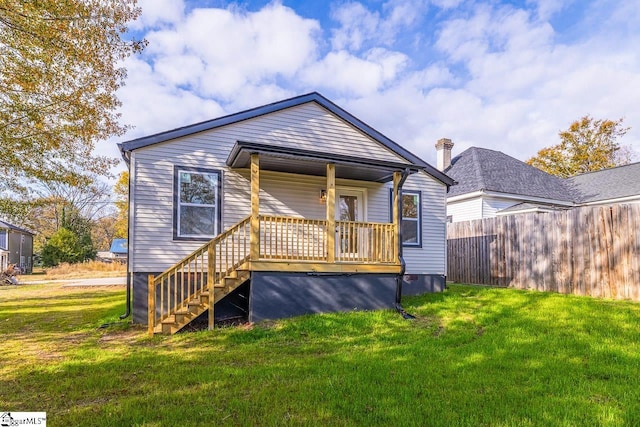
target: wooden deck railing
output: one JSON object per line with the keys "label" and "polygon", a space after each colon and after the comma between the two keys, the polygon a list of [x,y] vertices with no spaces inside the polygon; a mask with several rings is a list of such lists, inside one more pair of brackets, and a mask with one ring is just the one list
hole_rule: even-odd
{"label": "wooden deck railing", "polygon": [[397,260],[397,246],[395,242],[395,224],[385,223],[355,222],[349,221],[336,221],[336,260],[342,262],[385,263],[395,263]]}
{"label": "wooden deck railing", "polygon": [[[214,287],[220,286],[228,275],[247,261],[273,260],[327,262],[327,221],[267,215],[259,215],[259,257],[255,260],[250,259],[250,252],[251,221],[248,217],[216,237],[156,277],[149,276],[149,330],[152,331],[159,323],[180,311],[188,308],[189,301],[196,298],[205,291],[209,291],[212,299]],[[335,254],[335,263],[346,263],[393,264],[397,262],[397,251],[395,225],[388,223],[353,222],[336,221]]]}
{"label": "wooden deck railing", "polygon": [[[261,215],[260,220],[260,259],[268,259],[306,261],[326,261],[327,247],[327,221],[297,218]],[[388,223],[381,223],[336,221],[336,237],[335,260],[341,262],[388,263],[395,263],[397,258],[397,248],[395,242],[395,225]]]}
{"label": "wooden deck railing", "polygon": [[260,220],[260,259],[300,260],[312,260],[321,261],[326,260],[326,238],[327,220],[312,220],[300,218],[261,215]]}

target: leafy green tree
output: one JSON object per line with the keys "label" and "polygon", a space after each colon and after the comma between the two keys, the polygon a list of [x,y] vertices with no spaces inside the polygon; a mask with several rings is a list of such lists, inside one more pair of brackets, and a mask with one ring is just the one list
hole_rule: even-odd
{"label": "leafy green tree", "polygon": [[119,123],[116,109],[121,105],[115,94],[124,81],[126,70],[119,66],[126,57],[143,49],[147,41],[125,40],[128,22],[136,19],[141,12],[134,0],[0,0],[0,145],[2,149],[0,192],[8,190],[26,192],[25,180],[48,182],[54,181],[77,185],[89,182],[92,174],[105,175],[116,160],[92,153],[96,141],[123,134],[126,128]]}
{"label": "leafy green tree", "polygon": [[55,266],[63,262],[76,263],[95,257],[95,252],[91,243],[90,235],[85,233],[79,234],[73,231],[63,227],[56,231],[45,244],[42,250],[41,256],[42,262],[45,267]]}
{"label": "leafy green tree", "polygon": [[568,129],[559,133],[561,140],[560,144],[540,150],[537,155],[527,160],[527,163],[550,174],[559,176],[564,178],[583,173],[595,171],[629,163],[633,158],[633,152],[630,147],[620,145],[617,140],[625,135],[629,129],[622,126],[623,119],[616,120],[594,119],[588,115],[572,123]]}

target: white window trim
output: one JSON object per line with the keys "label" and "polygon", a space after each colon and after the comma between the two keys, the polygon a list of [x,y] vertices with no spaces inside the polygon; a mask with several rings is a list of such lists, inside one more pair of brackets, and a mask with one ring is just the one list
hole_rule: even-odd
{"label": "white window trim", "polygon": [[[174,216],[173,225],[174,229],[173,234],[174,240],[208,240],[219,234],[222,224],[222,171],[215,169],[174,166],[174,208],[173,206]],[[214,204],[186,203],[181,201],[181,173],[199,174],[202,175],[217,175],[217,184],[215,197],[216,201]],[[189,206],[207,208],[214,208],[214,229],[213,234],[199,235],[201,234],[180,234],[181,218],[182,206],[187,207]]]}

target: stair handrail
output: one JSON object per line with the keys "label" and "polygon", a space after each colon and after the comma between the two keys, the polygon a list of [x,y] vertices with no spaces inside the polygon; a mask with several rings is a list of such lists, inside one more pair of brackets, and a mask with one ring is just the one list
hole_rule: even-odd
{"label": "stair handrail", "polygon": [[[217,257],[215,248],[226,239],[250,223],[250,216],[247,216],[188,255],[158,275],[149,277],[148,303],[149,307],[148,328],[151,334],[158,323],[172,315],[180,308],[184,307],[191,297],[209,288],[209,284],[203,278],[205,254],[207,259],[206,273],[213,278],[213,283],[220,281],[242,262],[246,261],[247,257],[237,260],[233,255],[234,262],[231,266],[216,265],[215,260],[208,260],[211,254]],[[163,283],[170,280],[172,274],[176,278],[179,271],[183,276],[185,267],[189,267],[193,262],[197,262],[200,258],[200,266],[202,270],[199,276],[197,271],[191,272],[191,268],[187,268],[188,275],[196,275],[193,284],[197,292],[187,292],[187,296],[178,301],[176,290],[174,300],[170,305],[171,296],[167,296],[167,303],[168,307],[165,311],[164,302],[164,288]],[[156,295],[158,286],[160,286],[161,301],[157,306]],[[156,307],[160,307],[160,314],[156,315]],[[181,275],[181,282],[184,288],[184,280]],[[188,278],[190,288],[192,278]],[[209,298],[214,298],[212,292]],[[175,290],[178,283],[174,283]],[[200,282],[196,283],[198,278]]]}

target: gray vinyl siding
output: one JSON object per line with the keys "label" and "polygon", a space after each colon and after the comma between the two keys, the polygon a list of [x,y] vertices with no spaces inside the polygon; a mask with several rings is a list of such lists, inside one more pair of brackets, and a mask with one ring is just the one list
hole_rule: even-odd
{"label": "gray vinyl siding", "polygon": [[457,222],[473,220],[482,218],[482,210],[483,206],[482,197],[479,196],[472,199],[447,203],[447,215],[452,217],[452,222]]}
{"label": "gray vinyl siding", "polygon": [[[203,241],[174,241],[173,236],[173,166],[205,168],[222,171],[222,230],[229,227],[250,214],[250,182],[248,169],[232,170],[226,166],[226,160],[236,141],[248,141],[381,160],[403,160],[399,156],[355,129],[314,102],[208,131],[138,149],[131,154],[130,173],[133,178],[131,211],[130,238],[132,247],[130,270],[136,272],[155,272],[164,270],[202,245]],[[261,171],[260,213],[322,219],[326,217],[326,206],[319,201],[320,190],[326,189],[326,178],[266,171]],[[444,198],[445,186],[425,174],[409,177],[404,187],[423,191],[423,248],[406,250],[408,273],[444,274],[445,231]],[[389,222],[389,184],[385,184],[337,179],[336,186],[366,188],[367,221]]]}
{"label": "gray vinyl siding", "polygon": [[407,247],[403,248],[407,274],[437,274],[446,275],[446,188],[443,184],[424,173],[419,173],[410,176],[402,187],[407,190],[417,190],[421,192],[422,202],[422,248]]}

